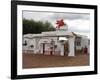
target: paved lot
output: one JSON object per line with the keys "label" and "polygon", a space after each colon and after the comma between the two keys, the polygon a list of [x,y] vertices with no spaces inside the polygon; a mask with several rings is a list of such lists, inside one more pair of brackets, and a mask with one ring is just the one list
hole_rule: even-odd
{"label": "paved lot", "polygon": [[89,55],[85,54],[77,54],[75,57],[61,56],[48,55],[34,54],[30,53],[32,54],[27,53],[29,54],[23,53],[23,68],[35,68],[50,67],[57,67],[72,66],[82,66],[89,65]]}

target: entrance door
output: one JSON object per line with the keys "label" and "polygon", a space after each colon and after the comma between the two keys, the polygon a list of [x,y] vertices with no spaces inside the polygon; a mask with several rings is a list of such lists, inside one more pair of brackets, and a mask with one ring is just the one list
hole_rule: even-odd
{"label": "entrance door", "polygon": [[64,55],[67,55],[68,57],[68,43],[67,41],[64,45]]}
{"label": "entrance door", "polygon": [[45,44],[43,42],[43,54],[45,54]]}

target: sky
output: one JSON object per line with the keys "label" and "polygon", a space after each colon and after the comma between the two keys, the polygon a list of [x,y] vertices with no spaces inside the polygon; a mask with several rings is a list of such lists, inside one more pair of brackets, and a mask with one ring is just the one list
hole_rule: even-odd
{"label": "sky", "polygon": [[62,19],[64,20],[65,24],[69,25],[68,26],[68,31],[72,31],[77,33],[85,35],[89,37],[90,29],[90,25],[89,27],[90,21],[90,14],[88,13],[76,13],[62,12],[64,13],[58,12],[43,12],[37,11],[39,12],[35,11],[23,11],[23,18],[31,20],[29,19],[32,19],[36,21],[43,21],[43,22],[47,21],[51,23],[55,28],[56,26],[56,21]]}

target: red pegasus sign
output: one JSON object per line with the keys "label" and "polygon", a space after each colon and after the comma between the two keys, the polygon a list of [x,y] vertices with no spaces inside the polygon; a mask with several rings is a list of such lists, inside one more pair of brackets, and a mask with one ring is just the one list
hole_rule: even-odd
{"label": "red pegasus sign", "polygon": [[57,20],[56,23],[57,24],[56,28],[58,28],[58,29],[64,26],[65,24],[62,18],[61,20]]}

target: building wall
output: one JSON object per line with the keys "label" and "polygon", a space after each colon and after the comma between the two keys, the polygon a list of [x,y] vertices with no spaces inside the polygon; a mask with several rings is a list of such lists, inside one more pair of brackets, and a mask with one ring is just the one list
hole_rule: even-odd
{"label": "building wall", "polygon": [[[35,54],[39,53],[43,53],[43,45],[40,44],[42,43],[46,40],[49,44],[45,44],[45,51],[50,51],[50,43],[52,39],[55,41],[55,44],[53,44],[57,46],[56,51],[60,51],[60,52],[64,53],[64,45],[61,45],[63,44],[59,41],[58,37],[39,37],[41,38],[38,37],[36,38],[31,38],[33,39],[28,38],[24,38],[23,41],[23,42],[27,41],[27,46],[23,46],[23,50],[33,50],[33,53],[37,53]],[[89,51],[89,46],[88,42],[89,44],[88,40],[89,41],[87,37],[81,36],[81,40],[80,38],[81,42],[81,44],[77,46],[75,43],[75,46],[76,50],[82,50],[82,48],[85,48],[85,45],[88,49],[88,53]],[[30,47],[32,45],[35,47]],[[76,40],[76,39],[75,38],[75,40]]]}
{"label": "building wall", "polygon": [[76,45],[76,49],[79,50],[80,50],[86,46],[88,49],[89,45],[88,42],[88,38],[86,37],[82,37],[81,40],[81,45],[79,46]]}
{"label": "building wall", "polygon": [[[40,54],[43,50],[43,45],[42,47],[41,42],[44,42],[42,41],[46,39],[49,43],[50,43],[50,42],[52,38],[55,42],[56,47],[57,45],[56,51],[62,52],[60,51],[63,50],[63,45],[58,41],[58,37],[43,37],[41,38],[35,38],[31,39],[27,38],[23,38],[23,43],[24,43],[26,40],[27,44],[26,46],[23,45],[23,51],[26,50],[33,50],[33,53],[37,53],[36,54],[40,52]],[[45,44],[45,51],[50,51],[50,45],[51,44]],[[29,46],[33,45],[35,47],[32,48]]]}
{"label": "building wall", "polygon": [[[26,40],[27,45],[25,45],[27,46],[23,45],[22,49],[23,47],[23,51],[29,51],[29,50],[34,52],[34,42],[35,43],[33,39],[24,38],[23,40],[23,44],[24,44]],[[33,47],[30,46],[32,46],[33,44]]]}

